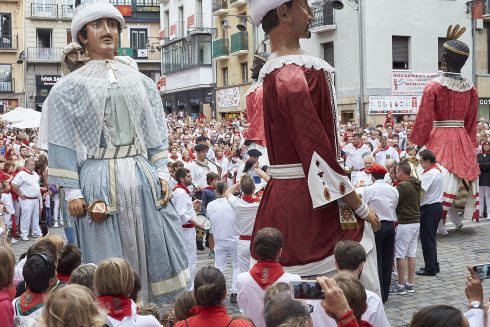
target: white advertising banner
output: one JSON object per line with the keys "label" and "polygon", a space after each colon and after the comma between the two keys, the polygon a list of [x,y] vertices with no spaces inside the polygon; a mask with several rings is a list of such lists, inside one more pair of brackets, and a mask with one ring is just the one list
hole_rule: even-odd
{"label": "white advertising banner", "polygon": [[417,114],[420,104],[421,100],[421,96],[369,96],[369,114],[372,115],[381,114],[385,114],[389,112],[400,115],[406,114],[411,115]]}
{"label": "white advertising banner", "polygon": [[217,90],[217,94],[216,92],[218,106],[221,108],[225,108],[236,107],[240,106],[240,88],[238,87],[232,87],[234,88],[229,88]]}
{"label": "white advertising banner", "polygon": [[439,73],[417,73],[402,71],[392,71],[392,96],[422,96],[424,88],[428,82],[440,75]]}

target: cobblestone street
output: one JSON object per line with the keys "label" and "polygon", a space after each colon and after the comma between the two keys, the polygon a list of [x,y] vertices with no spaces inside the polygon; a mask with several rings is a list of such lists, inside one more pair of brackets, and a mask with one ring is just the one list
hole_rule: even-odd
{"label": "cobblestone street", "polygon": [[[392,326],[407,326],[414,312],[423,307],[434,304],[447,304],[452,305],[464,311],[466,310],[467,302],[464,292],[466,272],[466,265],[471,265],[490,262],[490,248],[487,243],[490,232],[490,221],[483,219],[479,224],[465,222],[465,227],[459,231],[454,231],[452,224],[448,224],[448,236],[438,236],[438,255],[441,271],[436,277],[415,277],[416,292],[405,295],[390,295],[389,300],[385,306],[386,312]],[[208,258],[207,253],[203,251],[198,251],[198,269],[203,266],[214,265],[214,261]],[[34,241],[25,242],[19,241],[13,245],[17,259]],[[231,304],[227,302],[227,309],[234,314],[239,312],[237,305]],[[417,267],[422,266],[423,259],[419,241]],[[488,299],[490,295],[490,289],[488,283],[484,283],[484,298]],[[225,275],[229,286],[231,281],[231,264]],[[63,228],[51,229],[54,234],[62,235]]]}

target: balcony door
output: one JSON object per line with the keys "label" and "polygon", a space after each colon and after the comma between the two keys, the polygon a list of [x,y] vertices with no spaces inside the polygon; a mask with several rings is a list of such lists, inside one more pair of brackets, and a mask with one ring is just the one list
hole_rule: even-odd
{"label": "balcony door", "polygon": [[38,17],[55,18],[56,16],[56,9],[57,3],[53,0],[34,0],[32,4],[32,12],[31,12],[33,16]]}
{"label": "balcony door", "polygon": [[11,15],[10,13],[0,13],[0,49],[9,49],[13,48],[12,24]]}
{"label": "balcony door", "polygon": [[147,58],[148,56],[146,45],[148,40],[148,29],[144,28],[145,29],[137,28],[131,28],[130,31],[130,45],[133,50],[134,56],[136,58]]}
{"label": "balcony door", "polygon": [[52,47],[52,29],[47,29],[40,28],[36,29],[37,39],[37,47],[32,54],[29,54],[30,58],[38,60],[56,60],[54,50]]}

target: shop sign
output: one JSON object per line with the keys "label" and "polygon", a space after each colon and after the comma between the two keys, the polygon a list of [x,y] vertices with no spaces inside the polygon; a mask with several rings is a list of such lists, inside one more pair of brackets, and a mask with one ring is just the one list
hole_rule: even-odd
{"label": "shop sign", "polygon": [[401,71],[392,71],[392,96],[405,96],[409,95],[414,96],[419,96],[423,94],[423,91],[427,83],[440,75],[439,73],[417,73]]}
{"label": "shop sign", "polygon": [[62,77],[59,75],[37,75],[35,76],[36,80],[36,85],[39,86],[52,86]]}
{"label": "shop sign", "polygon": [[490,98],[479,98],[479,104],[482,105],[490,105]]}
{"label": "shop sign", "polygon": [[417,114],[421,101],[422,96],[369,96],[369,114],[373,115],[380,114],[385,114],[391,112],[394,114]]}

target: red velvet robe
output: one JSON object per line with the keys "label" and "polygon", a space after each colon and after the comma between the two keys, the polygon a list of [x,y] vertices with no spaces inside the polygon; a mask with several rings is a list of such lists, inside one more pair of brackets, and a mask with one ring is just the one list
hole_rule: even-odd
{"label": "red velvet robe", "polygon": [[[344,230],[340,229],[338,206],[336,200],[318,209],[313,208],[308,186],[308,172],[314,151],[337,173],[346,176],[344,170],[339,166],[337,159],[335,119],[331,103],[331,90],[323,69],[318,70],[292,64],[287,64],[265,75],[263,87],[264,101],[263,99],[265,133],[271,165],[279,165],[301,163],[306,177],[298,179],[271,179],[262,198],[254,227],[254,233],[264,227],[276,227],[283,233],[284,241],[280,262],[284,266],[299,266],[320,261],[333,254],[334,247],[339,240],[361,240],[363,233],[363,221],[358,220],[360,228],[353,230]],[[317,274],[325,273],[320,266]]]}
{"label": "red velvet robe", "polygon": [[264,127],[263,102],[263,85],[258,86],[251,92],[246,96],[246,110],[247,120],[250,125],[245,136],[247,140],[251,140],[264,147],[266,147],[266,141]]}
{"label": "red velvet robe", "polygon": [[[476,157],[476,140],[478,112],[478,96],[475,88],[462,92],[454,91],[433,81],[426,85],[413,130],[409,141],[420,146],[424,145],[434,153],[437,161],[450,172],[463,179],[470,181],[477,179],[480,174],[480,170]],[[464,128],[441,128],[433,127],[433,121],[460,120],[464,121]]]}

